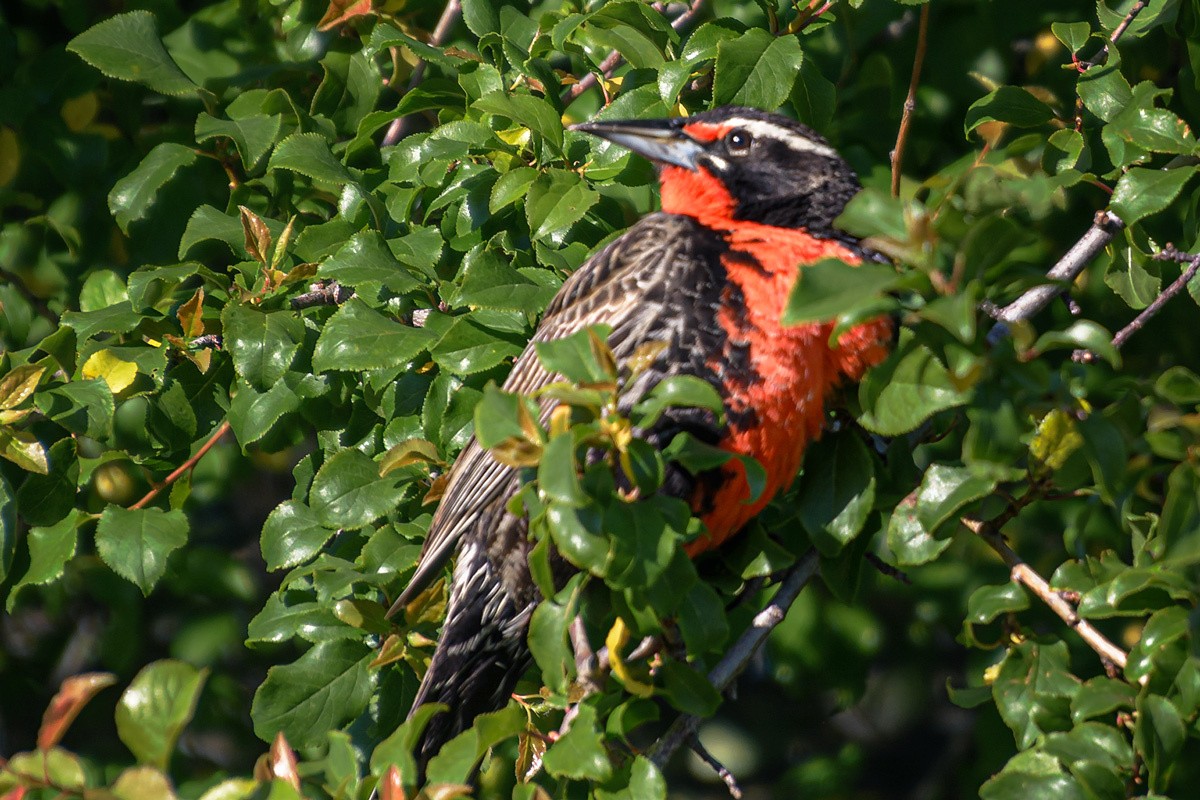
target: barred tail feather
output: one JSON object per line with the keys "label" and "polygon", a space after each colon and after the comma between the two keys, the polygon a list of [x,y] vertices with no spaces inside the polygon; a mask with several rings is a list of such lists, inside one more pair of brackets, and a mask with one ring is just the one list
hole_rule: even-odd
{"label": "barred tail feather", "polygon": [[532,662],[525,639],[534,603],[519,604],[503,588],[499,574],[476,542],[469,542],[462,548],[456,568],[446,621],[434,656],[413,703],[413,711],[425,703],[443,703],[450,709],[432,717],[418,742],[415,753],[422,782],[429,762],[447,742],[469,728],[478,715],[503,708],[521,676]]}

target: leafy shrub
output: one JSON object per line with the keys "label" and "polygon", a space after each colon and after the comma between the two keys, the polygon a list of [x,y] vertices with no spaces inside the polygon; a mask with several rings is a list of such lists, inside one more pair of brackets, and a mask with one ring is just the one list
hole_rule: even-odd
{"label": "leafy shrub", "polygon": [[[411,573],[448,465],[476,429],[536,476],[522,496],[540,534],[588,569],[540,608],[531,641],[542,673],[523,700],[485,718],[430,767],[440,797],[453,795],[490,748],[480,796],[664,797],[666,759],[648,750],[679,713],[711,715],[722,699],[706,679],[786,574],[797,590],[816,567],[819,577],[771,634],[767,655],[701,738],[742,776],[789,796],[980,792],[985,798],[1183,796],[1195,785],[1200,677],[1194,646],[1200,483],[1196,462],[1197,346],[1188,334],[1200,293],[1194,249],[1197,84],[1196,9],[1187,3],[1000,4],[784,3],[495,5],[478,0],[442,7],[294,0],[107,8],[30,0],[3,11],[0,120],[0,581],[7,601],[0,696],[12,728],[0,789],[12,796],[81,796],[87,786],[137,796],[271,796],[398,797],[413,775],[410,747],[427,714],[403,720],[435,638],[445,598],[435,588],[390,622],[382,613]],[[565,275],[655,201],[649,164],[564,127],[586,118],[661,117],[729,103],[784,110],[823,132],[858,168],[865,186],[840,223],[898,261],[902,270],[808,268],[789,301],[788,319],[853,321],[896,312],[905,326],[894,355],[844,398],[795,487],[729,548],[693,565],[673,547],[691,524],[682,506],[652,496],[661,460],[605,410],[612,388],[561,388],[576,414],[548,432],[522,425],[521,401],[494,391]],[[613,678],[583,699],[566,627],[580,609],[594,645],[606,641]],[[577,458],[581,441],[606,443],[642,494],[630,501]],[[1067,303],[1032,304],[1046,270],[1075,244],[1078,250]],[[638,637],[658,632],[674,643],[652,664],[629,655]],[[629,526],[586,526],[573,510],[592,505],[629,518]],[[117,748],[96,693],[115,682],[128,685],[115,707]],[[608,381],[601,342],[578,340],[601,374],[566,375],[577,382]],[[251,777],[246,710],[270,753]],[[705,405],[704,393],[684,384],[662,389],[657,400]],[[897,194],[886,162],[891,150],[904,155]],[[909,584],[880,573],[870,559],[904,568]],[[703,458],[702,448],[682,442],[673,458]],[[906,92],[916,111],[897,142]],[[679,760],[666,771],[673,783],[690,780]],[[243,546],[260,531],[261,562]]]}

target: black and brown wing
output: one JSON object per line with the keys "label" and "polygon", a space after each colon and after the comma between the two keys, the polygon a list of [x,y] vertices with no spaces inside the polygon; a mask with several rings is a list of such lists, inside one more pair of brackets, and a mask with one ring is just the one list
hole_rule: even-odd
{"label": "black and brown wing", "polygon": [[[529,618],[540,597],[529,575],[526,519],[507,513],[507,502],[519,489],[517,470],[499,464],[472,439],[452,467],[443,501],[434,516],[417,571],[391,610],[404,606],[439,576],[456,551],[460,555],[453,576],[446,622],[431,664],[413,705],[443,701],[452,711],[434,717],[420,746],[419,757],[424,764],[447,740],[468,727],[476,715],[502,706],[529,662],[525,636]],[[612,327],[609,343],[619,364],[646,342],[661,341],[667,345],[637,390],[644,391],[667,375],[685,373],[717,381],[711,361],[725,349],[724,335],[715,315],[725,283],[720,257],[725,245],[718,235],[687,217],[659,213],[648,215],[590,259],[569,278],[550,305],[533,341],[556,340],[598,323]],[[503,388],[529,394],[555,378],[541,367],[531,344],[517,360]]]}

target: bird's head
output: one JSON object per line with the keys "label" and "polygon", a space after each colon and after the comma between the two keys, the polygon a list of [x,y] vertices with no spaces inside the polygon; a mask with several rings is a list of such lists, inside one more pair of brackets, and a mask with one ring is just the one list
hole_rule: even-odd
{"label": "bird's head", "polygon": [[788,228],[802,228],[814,233],[826,231],[860,187],[855,173],[825,139],[806,126],[782,116],[744,107],[723,107],[689,117],[659,120],[598,121],[574,125],[572,129],[601,137],[658,163],[664,212],[689,215],[713,227],[747,221]]}

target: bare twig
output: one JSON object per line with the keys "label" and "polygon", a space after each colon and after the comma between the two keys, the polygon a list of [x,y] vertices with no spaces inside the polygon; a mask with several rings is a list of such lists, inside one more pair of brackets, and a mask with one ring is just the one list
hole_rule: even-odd
{"label": "bare twig", "polygon": [[129,507],[131,511],[143,508],[163,490],[171,485],[185,473],[195,467],[198,463],[209,451],[231,428],[229,421],[224,421],[201,447],[179,467],[168,475],[164,480],[153,485],[150,491],[138,501]]}
{"label": "bare twig", "polygon": [[[598,66],[598,72],[590,72],[564,92],[561,99],[564,104],[569,104],[589,89],[597,85],[601,74],[606,79],[611,77],[613,73],[624,60],[618,51],[612,50]],[[672,28],[678,31],[690,23],[699,11],[705,0],[690,0],[688,8],[684,11],[671,22]]]}
{"label": "bare twig", "polygon": [[[1134,20],[1148,4],[1148,0],[1138,0],[1130,9],[1109,37],[1109,43],[1114,44],[1119,40]],[[1092,60],[1086,61],[1075,59],[1075,68],[1082,72],[1088,68],[1106,62],[1109,52],[1109,44],[1105,44]]]}
{"label": "bare twig", "polygon": [[930,4],[926,3],[921,7],[916,50],[908,92],[904,105],[896,142],[892,155],[892,179],[891,188],[893,197],[899,196],[904,149],[916,105],[915,99],[927,46],[927,34]]}
{"label": "bare twig", "polygon": [[[719,692],[724,692],[753,658],[773,630],[783,619],[803,588],[816,574],[818,559],[816,552],[811,549],[788,570],[776,594],[763,610],[755,616],[751,624],[709,674],[709,680]],[[682,715],[674,721],[666,733],[653,747],[650,754],[652,761],[661,768],[681,746],[693,737],[699,723],[699,718],[691,715]]]}
{"label": "bare twig", "polygon": [[693,735],[688,743],[690,749],[708,765],[712,768],[726,785],[730,796],[736,800],[741,800],[743,793],[735,778],[729,770],[704,747],[698,736]]}
{"label": "bare twig", "polygon": [[319,305],[339,305],[345,302],[354,295],[354,291],[341,285],[336,281],[322,281],[310,285],[310,291],[292,298],[290,302],[291,307],[297,310]]}
{"label": "bare twig", "polygon": [[1052,283],[1042,284],[1030,289],[1012,303],[992,314],[1001,324],[996,325],[988,334],[988,342],[994,344],[1008,334],[1007,324],[1028,319],[1041,310],[1074,281],[1098,253],[1111,242],[1115,235],[1126,226],[1112,211],[1099,211],[1090,228],[1047,273],[1047,277]]}
{"label": "bare twig", "polygon": [[1010,568],[1012,580],[1026,587],[1045,604],[1083,639],[1100,657],[1103,662],[1125,669],[1128,655],[1104,636],[1087,621],[1079,617],[1070,603],[1059,593],[1053,590],[1040,574],[1020,558],[1018,554],[1009,547],[1000,531],[1000,520],[985,522],[972,518],[963,518],[962,523],[976,534],[997,553]]}
{"label": "bare twig", "polygon": [[[428,44],[434,47],[440,46],[448,36],[450,30],[457,21],[461,13],[461,0],[448,0],[447,4],[432,33]],[[406,115],[392,121],[380,145],[386,147],[396,144],[408,131],[410,117]],[[405,90],[405,94],[412,90],[422,82],[428,64],[422,59],[414,68]]]}
{"label": "bare twig", "polygon": [[878,572],[899,582],[908,585],[912,585],[912,581],[906,573],[898,568],[884,561],[872,552],[867,552],[864,557]]}
{"label": "bare twig", "polygon": [[[1200,270],[1200,254],[1181,253],[1170,244],[1165,249],[1153,256],[1154,260],[1170,260],[1190,264],[1180,276],[1165,289],[1143,310],[1111,339],[1113,347],[1119,350],[1133,334],[1139,331],[1151,319],[1159,313],[1172,298],[1182,291]],[[1095,360],[1095,354],[1088,350],[1076,350],[1073,355],[1073,360],[1083,363],[1089,363]]]}

